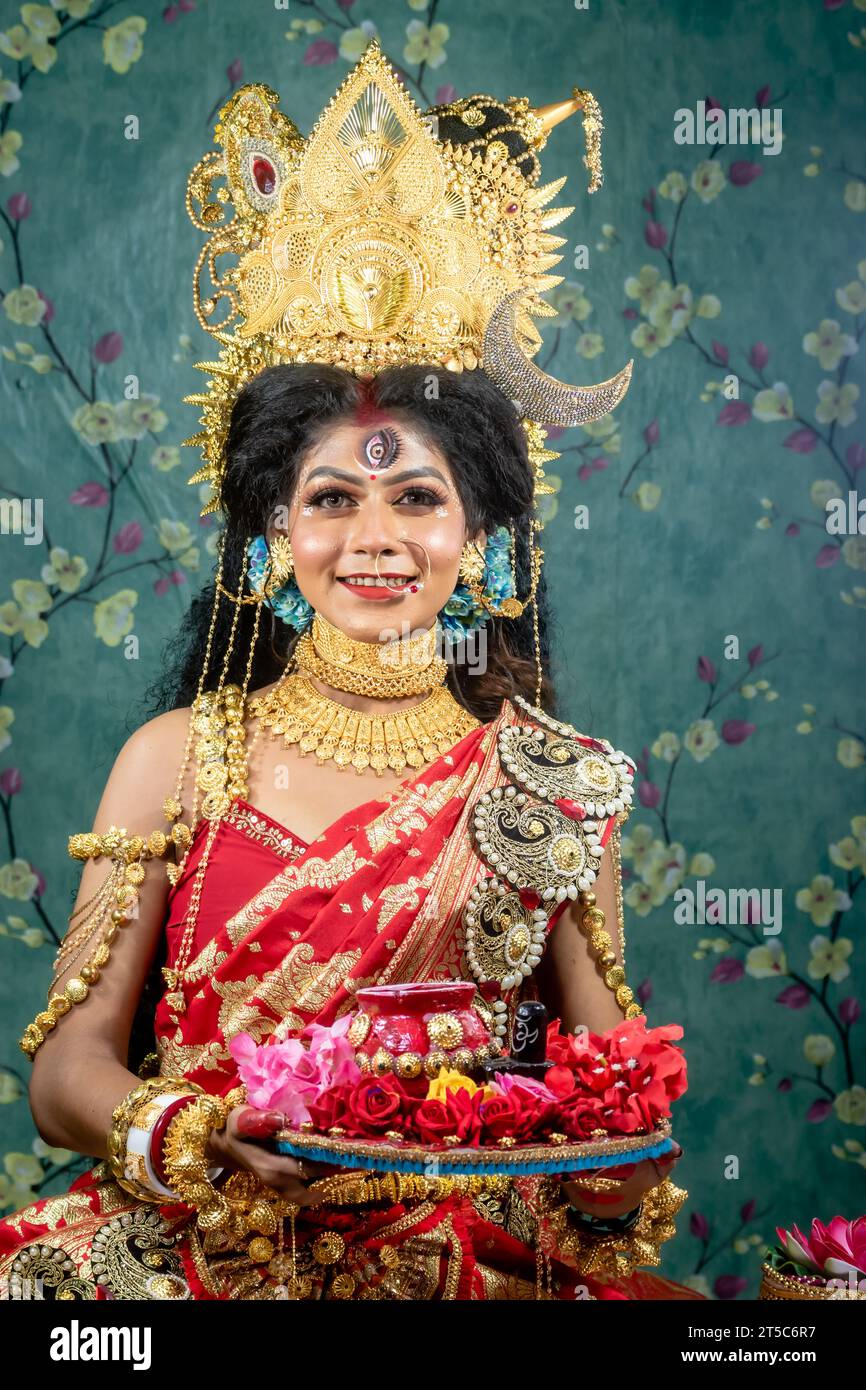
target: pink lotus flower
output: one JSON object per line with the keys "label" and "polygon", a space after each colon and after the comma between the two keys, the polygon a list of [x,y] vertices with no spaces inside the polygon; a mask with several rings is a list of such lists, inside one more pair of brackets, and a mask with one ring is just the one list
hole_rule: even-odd
{"label": "pink lotus flower", "polygon": [[307,1047],[300,1037],[258,1045],[248,1033],[239,1033],[230,1041],[229,1050],[238,1067],[239,1077],[246,1086],[248,1103],[257,1109],[282,1111],[290,1124],[295,1126],[311,1119],[308,1106],[334,1085],[356,1082],[362,1075],[354,1059],[354,1050],[346,1035],[352,1019],[347,1014],[330,1027],[311,1023],[305,1033],[310,1041]]}
{"label": "pink lotus flower", "polygon": [[781,1247],[795,1263],[801,1264],[813,1273],[829,1277],[847,1276],[852,1273],[866,1277],[866,1215],[849,1222],[838,1215],[826,1226],[818,1219],[813,1220],[809,1237],[805,1236],[795,1224],[790,1232],[778,1226],[776,1231]]}

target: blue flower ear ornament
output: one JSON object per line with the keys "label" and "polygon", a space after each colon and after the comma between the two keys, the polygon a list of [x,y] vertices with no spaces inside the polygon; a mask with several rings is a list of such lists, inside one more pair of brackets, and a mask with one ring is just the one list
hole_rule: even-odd
{"label": "blue flower ear ornament", "polygon": [[[515,597],[511,561],[512,540],[508,529],[502,525],[488,537],[484,552],[484,567],[480,585],[484,598],[492,605],[498,607],[506,599]],[[448,642],[453,645],[465,640],[469,633],[487,624],[490,615],[465,583],[459,581],[450,598],[438,615],[438,619]],[[305,629],[312,621],[315,611],[301,593],[293,577],[263,600],[283,622],[298,629]],[[269,553],[264,536],[259,535],[251,541],[247,550],[248,567],[247,576],[253,592],[258,593],[266,581]]]}

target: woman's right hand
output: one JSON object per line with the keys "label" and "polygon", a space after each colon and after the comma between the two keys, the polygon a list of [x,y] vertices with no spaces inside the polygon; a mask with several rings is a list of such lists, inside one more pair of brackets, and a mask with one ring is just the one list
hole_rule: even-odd
{"label": "woman's right hand", "polygon": [[230,1110],[224,1129],[212,1131],[208,1144],[208,1156],[214,1164],[233,1170],[244,1169],[252,1172],[267,1186],[302,1207],[319,1205],[323,1199],[321,1193],[309,1191],[308,1182],[341,1170],[336,1167],[274,1153],[266,1144],[287,1124],[286,1116],[276,1111],[261,1112],[250,1106],[243,1105]]}

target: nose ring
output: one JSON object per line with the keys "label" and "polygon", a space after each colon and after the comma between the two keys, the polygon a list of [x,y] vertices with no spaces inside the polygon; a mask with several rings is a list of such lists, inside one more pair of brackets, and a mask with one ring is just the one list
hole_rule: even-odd
{"label": "nose ring", "polygon": [[[432,566],[427,548],[419,541],[410,541],[406,536],[399,537],[409,545],[419,545],[424,552],[427,563],[427,574],[424,580],[410,583],[407,587],[409,591],[413,593],[420,592],[424,587],[432,572]],[[382,579],[379,570],[379,563],[380,555],[377,554],[374,566],[377,578]]]}

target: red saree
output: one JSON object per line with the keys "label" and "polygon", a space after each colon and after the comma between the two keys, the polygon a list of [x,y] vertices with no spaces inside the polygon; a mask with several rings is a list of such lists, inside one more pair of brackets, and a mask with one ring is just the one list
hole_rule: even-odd
{"label": "red saree", "polygon": [[[474,850],[470,829],[473,804],[482,793],[507,781],[498,759],[497,736],[504,724],[525,723],[527,717],[506,700],[497,719],[469,733],[445,755],[392,793],[346,813],[310,846],[244,801],[235,802],[216,834],[205,879],[190,967],[187,1013],[176,1015],[163,996],[155,1017],[161,1073],[183,1075],[213,1093],[226,1094],[239,1080],[226,1043],[238,1032],[282,1036],[313,1021],[328,1023],[353,1008],[355,991],[368,984],[465,976],[460,919],[469,891],[488,872]],[[0,1280],[3,1288],[42,1275],[43,1297],[88,1298],[271,1299],[285,1297],[289,1255],[279,1254],[263,1265],[197,1231],[192,1211],[182,1204],[144,1204],[123,1193],[100,1162],[60,1196],[44,1198],[0,1221]],[[535,1299],[536,1259],[532,1211],[515,1184],[507,1199],[461,1196],[368,1209],[306,1209],[297,1220],[297,1273],[310,1281],[310,1298],[354,1297],[398,1299]],[[553,1259],[547,1283],[548,1296],[640,1299],[697,1298],[695,1291],[643,1270],[626,1279],[582,1276]],[[174,962],[207,823],[202,822],[170,902],[166,929],[169,966]],[[338,1267],[317,1262],[312,1247],[323,1230],[340,1233],[346,1248]]]}

